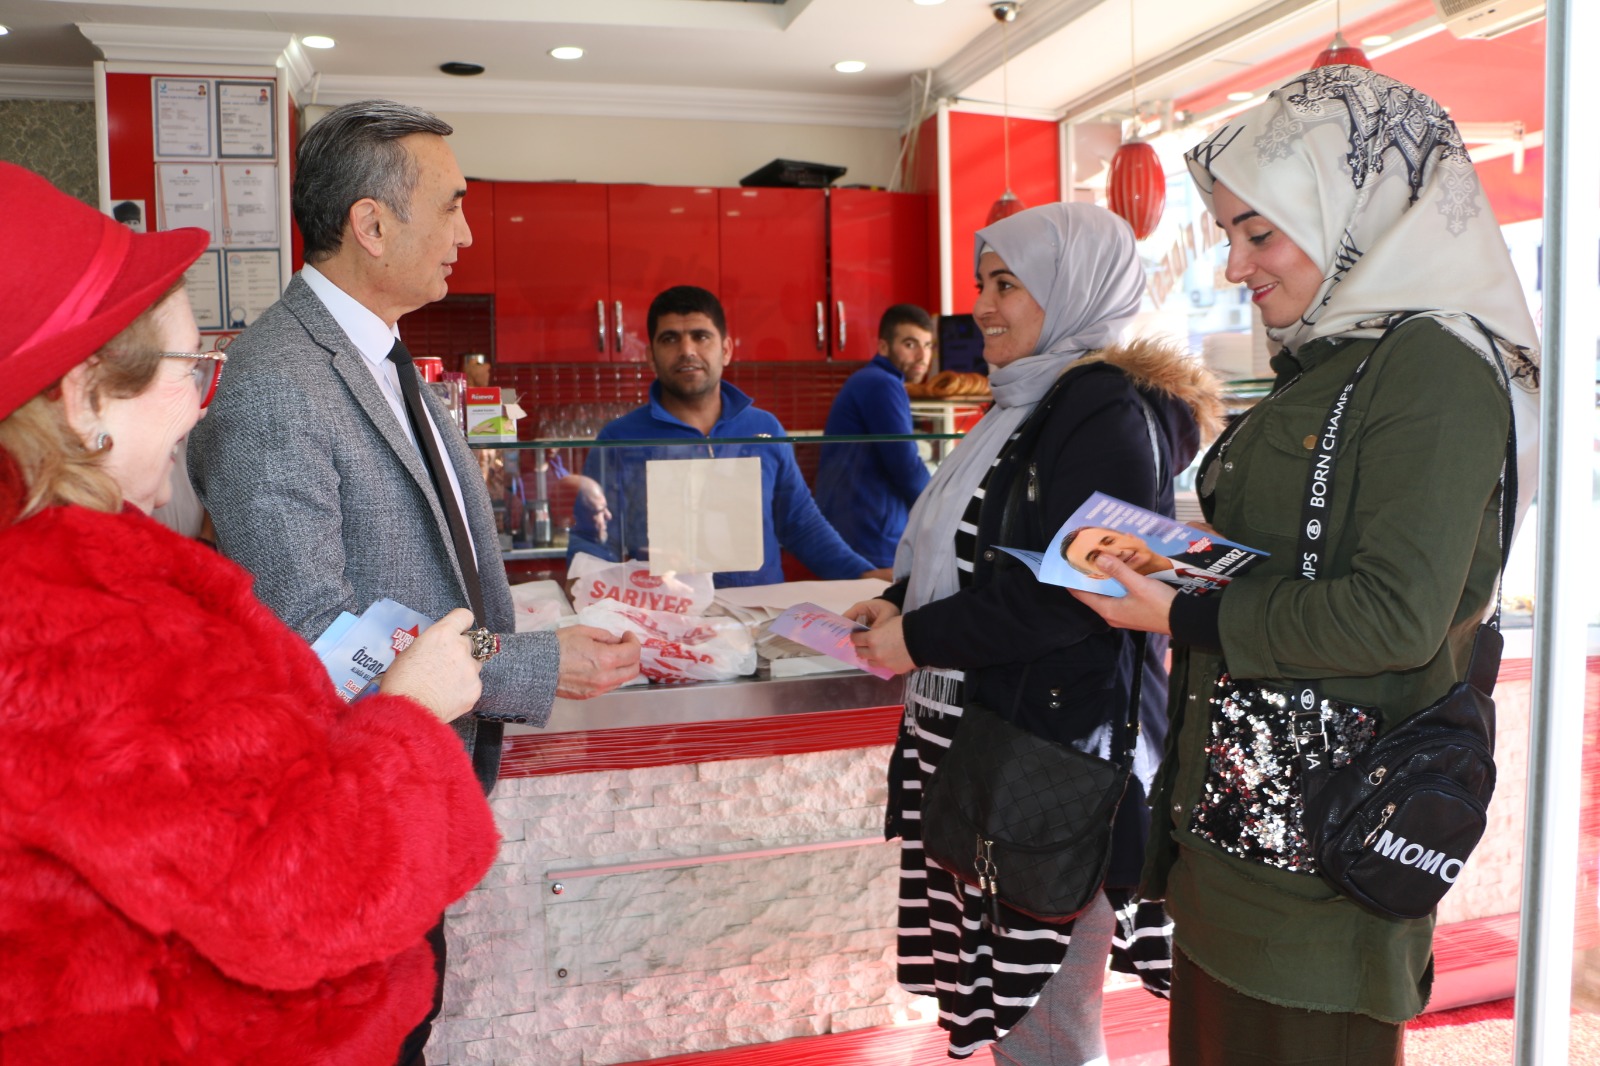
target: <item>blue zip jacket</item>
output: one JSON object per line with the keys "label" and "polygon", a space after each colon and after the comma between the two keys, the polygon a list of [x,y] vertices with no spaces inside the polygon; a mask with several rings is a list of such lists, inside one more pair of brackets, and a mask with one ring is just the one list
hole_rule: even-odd
{"label": "blue zip jacket", "polygon": [[[851,547],[878,567],[891,567],[911,506],[931,479],[913,441],[822,445],[816,487],[816,499],[821,512]],[[847,379],[834,400],[824,428],[827,435],[906,435],[913,431],[909,397],[904,388],[904,376],[886,356],[878,355]]]}
{"label": "blue zip jacket", "polygon": [[651,459],[757,456],[761,461],[763,512],[763,564],[759,570],[715,573],[714,584],[721,587],[782,583],[781,544],[821,579],[856,579],[875,566],[848,546],[817,508],[788,444],[714,444],[717,438],[782,437],[786,431],[773,415],[754,406],[750,397],[725,381],[720,384],[722,413],[708,436],[669,413],[660,403],[660,383],[651,384],[649,403],[602,427],[596,440],[656,440],[684,438],[685,444],[589,450],[584,473],[602,484],[612,516],[604,542],[597,537],[593,516],[578,506],[568,551],[569,559],[579,550],[613,560],[648,557],[645,465]]}

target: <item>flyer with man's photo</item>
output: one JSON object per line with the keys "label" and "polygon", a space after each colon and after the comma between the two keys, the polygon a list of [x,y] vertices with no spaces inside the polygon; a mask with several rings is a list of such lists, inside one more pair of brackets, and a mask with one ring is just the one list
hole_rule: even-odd
{"label": "flyer with man's photo", "polygon": [[1106,553],[1147,576],[1167,583],[1190,595],[1203,595],[1221,588],[1270,554],[1097,492],[1075,511],[1042,553],[1000,546],[1002,550],[1024,562],[1040,581],[1073,589],[1116,597],[1126,596],[1126,589],[1118,582],[1095,569],[1095,560]]}

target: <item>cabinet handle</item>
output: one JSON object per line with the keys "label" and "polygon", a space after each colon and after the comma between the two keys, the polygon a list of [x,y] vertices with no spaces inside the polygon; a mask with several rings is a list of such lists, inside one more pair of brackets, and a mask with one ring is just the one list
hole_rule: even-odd
{"label": "cabinet handle", "polygon": [[823,301],[816,301],[816,340],[817,348],[820,352],[825,349],[826,338],[825,310]]}
{"label": "cabinet handle", "polygon": [[847,342],[846,315],[845,302],[837,301],[838,317],[837,332],[839,355],[844,355]]}
{"label": "cabinet handle", "polygon": [[623,355],[624,347],[623,303],[619,300],[614,302],[615,355]]}
{"label": "cabinet handle", "polygon": [[597,301],[598,332],[597,337],[597,352],[604,355],[606,340],[606,319],[604,303],[603,299]]}

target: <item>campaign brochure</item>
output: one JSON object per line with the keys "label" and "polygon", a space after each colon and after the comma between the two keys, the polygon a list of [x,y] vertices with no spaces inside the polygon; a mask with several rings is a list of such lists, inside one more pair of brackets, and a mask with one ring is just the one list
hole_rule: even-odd
{"label": "campaign brochure", "polygon": [[1097,492],[1074,512],[1042,553],[1004,547],[1000,549],[1023,561],[1040,581],[1073,589],[1116,597],[1126,596],[1126,589],[1118,582],[1093,568],[1099,554],[1107,552],[1145,575],[1176,586],[1183,593],[1202,596],[1223,587],[1270,554]]}
{"label": "campaign brochure", "polygon": [[310,646],[323,663],[341,697],[348,703],[366,694],[373,683],[393,662],[398,653],[408,647],[433,620],[394,600],[385,598],[374,602],[359,617],[343,611]]}
{"label": "campaign brochure", "polygon": [[892,671],[862,663],[851,640],[851,635],[868,627],[809,602],[801,602],[787,609],[768,624],[768,631],[793,641],[813,650],[884,679],[894,676]]}

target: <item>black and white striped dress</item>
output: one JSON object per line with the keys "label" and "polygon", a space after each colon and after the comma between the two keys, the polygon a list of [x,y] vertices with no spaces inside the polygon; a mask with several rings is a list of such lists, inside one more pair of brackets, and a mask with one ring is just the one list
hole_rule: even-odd
{"label": "black and white striped dress", "polygon": [[[1037,922],[1017,912],[1007,911],[1008,928],[997,931],[982,924],[982,896],[925,858],[921,844],[920,801],[922,787],[951,743],[962,713],[962,672],[936,671],[948,680],[946,701],[908,693],[905,724],[893,758],[900,760],[902,806],[898,814],[902,838],[897,971],[898,982],[909,992],[938,997],[940,1025],[950,1032],[949,1056],[960,1059],[1005,1036],[1036,1001],[1045,984],[1061,965],[1071,938],[1072,925]],[[1149,990],[1165,997],[1169,981],[1171,926],[1160,906],[1135,900],[1129,890],[1105,890],[1117,918],[1110,961],[1113,969],[1138,975]],[[988,477],[969,502],[955,536],[960,588],[970,587],[977,550],[977,523]]]}

